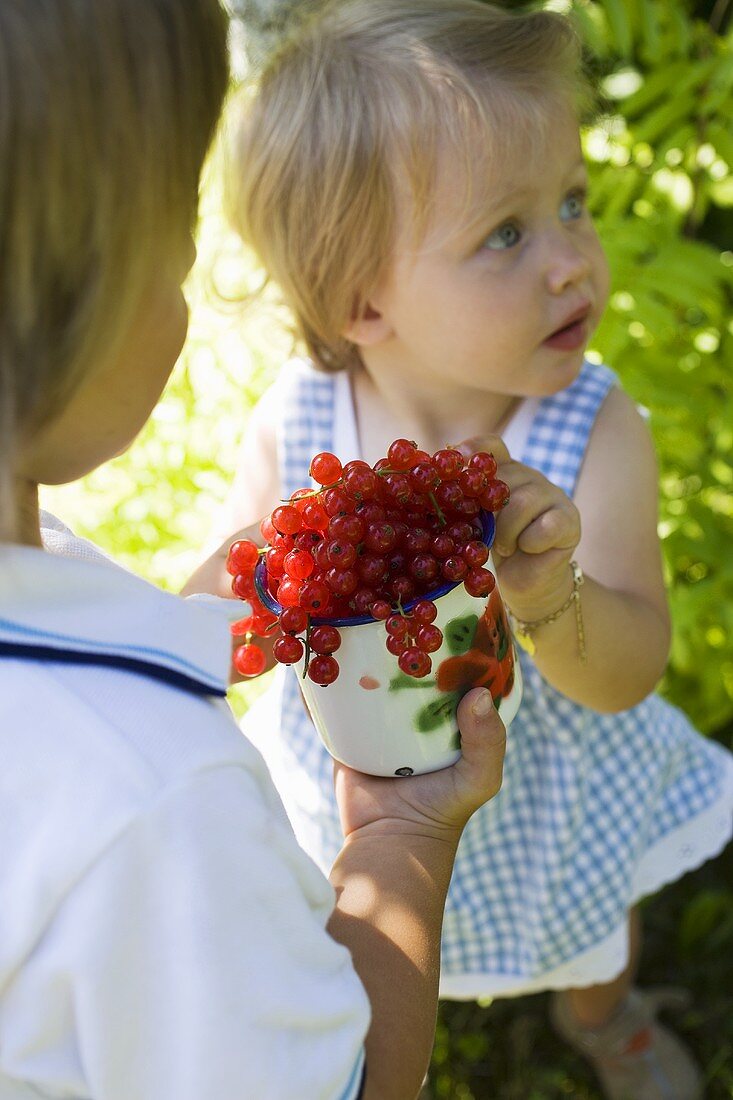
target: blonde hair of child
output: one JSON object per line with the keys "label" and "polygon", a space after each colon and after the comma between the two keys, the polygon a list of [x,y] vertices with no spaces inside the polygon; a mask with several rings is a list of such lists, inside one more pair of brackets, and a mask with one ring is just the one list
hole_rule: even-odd
{"label": "blonde hair of child", "polygon": [[24,440],[56,413],[121,338],[154,272],[172,261],[174,249],[182,256],[197,213],[199,176],[228,85],[227,18],[218,0],[1,0],[0,17],[0,539],[12,540],[17,533],[16,464]]}
{"label": "blonde hair of child", "polygon": [[341,333],[350,320],[361,313],[370,293],[385,275],[395,243],[395,214],[406,183],[416,211],[415,232],[419,235],[427,226],[439,152],[448,148],[466,179],[465,209],[469,208],[492,160],[506,155],[518,130],[526,133],[548,124],[563,98],[583,114],[591,103],[577,35],[565,16],[543,11],[517,15],[473,0],[337,0],[311,7],[284,38],[245,103],[236,135],[236,173],[230,181],[231,216],[238,230],[281,291],[314,363],[326,369],[341,369],[353,361],[357,351]]}

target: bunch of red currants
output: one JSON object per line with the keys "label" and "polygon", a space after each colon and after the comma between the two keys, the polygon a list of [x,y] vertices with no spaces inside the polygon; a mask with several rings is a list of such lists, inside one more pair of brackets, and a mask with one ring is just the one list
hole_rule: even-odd
{"label": "bunch of red currants", "polygon": [[[266,666],[265,654],[251,637],[274,638],[273,655],[281,664],[292,665],[304,660],[304,675],[323,687],[336,680],[340,669],[334,655],[342,641],[335,620],[361,618],[385,621],[387,648],[407,675],[420,678],[431,672],[431,653],[439,650],[444,636],[435,624],[436,606],[427,596],[444,586],[462,582],[471,596],[487,597],[495,585],[493,573],[484,567],[490,554],[483,538],[482,513],[499,511],[509,500],[509,488],[497,478],[494,456],[480,451],[467,458],[450,446],[428,455],[413,441],[398,438],[374,466],[359,460],[343,464],[329,451],[314,456],[309,473],[320,488],[299,490],[259,525],[266,545],[260,550],[253,541],[239,540],[230,547],[227,563],[235,595],[250,602],[253,613],[231,625],[233,634],[247,638],[234,652],[234,665],[243,676],[259,675]],[[258,594],[255,572],[261,560],[258,583],[281,608],[279,615],[268,609]]]}

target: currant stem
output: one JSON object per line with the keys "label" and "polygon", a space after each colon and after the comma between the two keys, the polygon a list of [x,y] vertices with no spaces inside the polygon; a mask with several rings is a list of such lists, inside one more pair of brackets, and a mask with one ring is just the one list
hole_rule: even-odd
{"label": "currant stem", "polygon": [[305,639],[304,669],[302,676],[303,679],[307,678],[307,674],[310,661],[310,655],[311,651],[310,647],[311,625],[311,616],[308,615]]}
{"label": "currant stem", "polygon": [[445,516],[438,503],[433,491],[429,491],[428,495],[434,507],[440,522],[442,526],[447,526],[447,521]]}

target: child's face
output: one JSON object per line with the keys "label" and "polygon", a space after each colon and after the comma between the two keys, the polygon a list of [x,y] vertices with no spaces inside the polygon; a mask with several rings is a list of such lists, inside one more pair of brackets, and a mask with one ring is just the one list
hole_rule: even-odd
{"label": "child's face", "polygon": [[24,477],[41,484],[60,484],[75,480],[126,449],[143,427],[159,398],[185,342],[188,325],[188,312],[181,285],[195,258],[193,242],[189,240],[184,256],[166,273],[157,274],[142,297],[136,315],[116,355],[101,367],[81,386],[63,412],[33,439],[27,449],[23,464]]}
{"label": "child's face", "polygon": [[[372,353],[382,354],[384,363],[401,367],[418,381],[435,381],[512,396],[543,396],[565,388],[579,372],[587,340],[600,319],[608,294],[608,273],[604,254],[585,205],[586,178],[576,121],[570,109],[558,112],[545,137],[529,128],[514,157],[493,169],[478,218],[467,218],[461,209],[465,187],[458,171],[446,161],[439,167],[434,216],[422,243],[416,248],[409,241],[410,216],[405,218],[390,278],[369,303],[384,319],[386,336],[377,347],[364,349],[366,361]],[[557,330],[580,317],[580,321],[559,335]]]}

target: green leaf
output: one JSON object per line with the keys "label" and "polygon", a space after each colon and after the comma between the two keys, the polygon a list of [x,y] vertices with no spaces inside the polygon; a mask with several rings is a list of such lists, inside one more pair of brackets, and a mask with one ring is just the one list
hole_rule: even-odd
{"label": "green leaf", "polygon": [[415,723],[418,732],[426,733],[434,730],[454,719],[460,696],[456,691],[444,695],[422,708],[416,716]]}
{"label": "green leaf", "polygon": [[478,618],[474,613],[464,617],[449,621],[444,631],[445,643],[451,655],[456,656],[467,652],[472,646],[478,623]]}

